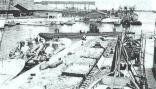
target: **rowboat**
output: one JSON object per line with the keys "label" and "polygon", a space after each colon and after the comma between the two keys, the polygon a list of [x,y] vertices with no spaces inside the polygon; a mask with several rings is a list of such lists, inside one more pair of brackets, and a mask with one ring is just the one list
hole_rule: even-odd
{"label": "rowboat", "polygon": [[72,21],[68,21],[63,24],[68,25],[72,25],[76,23]]}
{"label": "rowboat", "polygon": [[15,26],[17,24],[13,21],[9,21],[5,23],[5,26]]}

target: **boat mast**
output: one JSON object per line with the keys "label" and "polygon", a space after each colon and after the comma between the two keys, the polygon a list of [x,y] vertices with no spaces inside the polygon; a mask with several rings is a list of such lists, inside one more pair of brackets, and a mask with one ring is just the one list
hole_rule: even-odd
{"label": "boat mast", "polygon": [[[9,0],[9,3],[8,8],[7,10],[7,6],[8,5],[4,4],[3,2],[3,5],[6,5],[5,7],[7,16],[6,17],[5,22],[8,18],[8,13],[10,9],[11,4],[13,1],[14,0]],[[5,31],[5,26],[3,30],[2,28],[2,34],[0,42],[0,53],[2,49],[3,48],[1,48],[4,35]],[[2,57],[2,61],[1,59],[2,63],[2,68],[3,66],[3,58],[1,54],[0,57]],[[6,2],[6,0],[5,1],[6,4]]]}
{"label": "boat mast", "polygon": [[[13,3],[13,0],[9,0],[8,10],[6,7],[6,12],[7,16],[6,17],[6,21],[8,18],[8,13],[10,9],[10,7]],[[4,31],[5,27],[2,31],[2,34],[0,42],[0,50],[1,52],[1,48],[4,35],[5,31],[5,29]],[[6,1],[5,2],[6,4]]]}

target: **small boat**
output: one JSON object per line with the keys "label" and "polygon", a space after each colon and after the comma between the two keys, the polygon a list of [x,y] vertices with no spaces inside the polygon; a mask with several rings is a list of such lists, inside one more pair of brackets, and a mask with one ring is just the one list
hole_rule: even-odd
{"label": "small boat", "polygon": [[[51,56],[52,56],[60,52],[65,49],[65,48],[71,44],[71,40],[69,39],[62,38],[62,39],[47,41],[45,43],[39,42],[34,43],[34,41],[36,38],[35,39],[31,39],[29,40],[28,38],[28,41],[29,47],[27,47],[25,48],[26,45],[21,47],[21,51],[23,55],[23,57],[21,58],[25,59],[25,65],[24,67],[17,76],[32,68],[42,62],[50,60]],[[24,44],[24,40],[22,43]],[[25,51],[22,51],[23,50]]]}
{"label": "small boat", "polygon": [[55,22],[51,22],[50,25],[55,25],[57,23]]}
{"label": "small boat", "polygon": [[17,24],[13,21],[9,21],[4,25],[7,26],[15,26]]}
{"label": "small boat", "polygon": [[131,21],[131,23],[130,21],[131,25],[142,25],[142,22],[140,21]]}
{"label": "small boat", "polygon": [[74,23],[76,22],[68,21],[63,24],[67,25],[71,25],[76,24]]}
{"label": "small boat", "polygon": [[101,17],[100,19],[99,17],[96,22],[101,23],[102,21]]}
{"label": "small boat", "polygon": [[60,21],[60,25],[64,25],[64,22]]}
{"label": "small boat", "polygon": [[106,18],[101,21],[103,23],[110,23],[108,24],[117,23],[121,23],[121,19],[120,18],[116,18],[110,17],[112,18]]}
{"label": "small boat", "polygon": [[28,22],[23,22],[19,24],[26,25],[39,26],[48,26],[50,23],[43,21],[26,21]]}
{"label": "small boat", "polygon": [[5,25],[5,21],[7,21],[3,18],[0,18],[0,29],[3,29]]}
{"label": "small boat", "polygon": [[129,20],[126,20],[124,18],[121,22],[122,26],[125,28],[126,27],[130,27],[131,24]]}
{"label": "small boat", "polygon": [[118,23],[114,22],[114,26],[120,26],[121,24],[122,23]]}
{"label": "small boat", "polygon": [[17,21],[16,25],[20,25],[19,21],[18,23]]}
{"label": "small boat", "polygon": [[114,21],[114,26],[120,26],[121,24],[121,20],[117,20],[119,21]]}
{"label": "small boat", "polygon": [[89,21],[91,19],[88,17],[86,17],[82,20],[85,21]]}
{"label": "small boat", "polygon": [[62,22],[57,21],[53,21],[49,24],[52,25],[64,25],[64,23]]}
{"label": "small boat", "polygon": [[156,13],[156,11],[153,11],[151,12]]}

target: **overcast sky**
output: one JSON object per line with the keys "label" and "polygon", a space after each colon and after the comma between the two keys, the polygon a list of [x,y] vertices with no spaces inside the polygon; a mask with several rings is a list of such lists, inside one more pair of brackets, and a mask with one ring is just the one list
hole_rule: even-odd
{"label": "overcast sky", "polygon": [[120,6],[126,6],[124,5],[133,6],[135,5],[136,9],[152,10],[156,10],[156,0],[34,0],[35,2],[44,1],[95,1],[96,5],[97,8],[100,9],[111,9],[112,7],[117,8]]}

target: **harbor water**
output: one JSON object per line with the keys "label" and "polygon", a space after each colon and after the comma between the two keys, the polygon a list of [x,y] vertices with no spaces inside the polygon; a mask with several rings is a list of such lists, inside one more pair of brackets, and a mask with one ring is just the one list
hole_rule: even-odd
{"label": "harbor water", "polygon": [[[75,22],[77,23],[71,26],[65,25],[60,25],[46,26],[42,26],[24,25],[18,25],[10,27],[5,27],[5,31],[2,43],[2,45],[0,53],[3,57],[6,56],[7,56],[11,49],[15,48],[16,45],[18,41],[25,40],[27,38],[32,38],[38,35],[38,33],[43,32],[47,32],[54,33],[54,32],[57,27],[60,31],[61,32],[66,32],[64,33],[71,32],[76,33],[81,31],[83,32],[87,32],[89,29],[89,24],[81,22]],[[140,34],[142,30],[142,32],[148,34],[154,34],[155,23],[156,13],[148,12],[140,12],[138,13],[139,17],[139,20],[142,21],[142,26],[131,26],[130,30],[134,32],[136,32],[136,34]],[[100,32],[112,32],[114,27],[114,25],[110,24],[98,24],[98,29],[99,27]],[[120,31],[122,30],[121,26],[117,26],[116,29],[116,31]],[[2,30],[0,33],[0,38],[2,35]]]}

